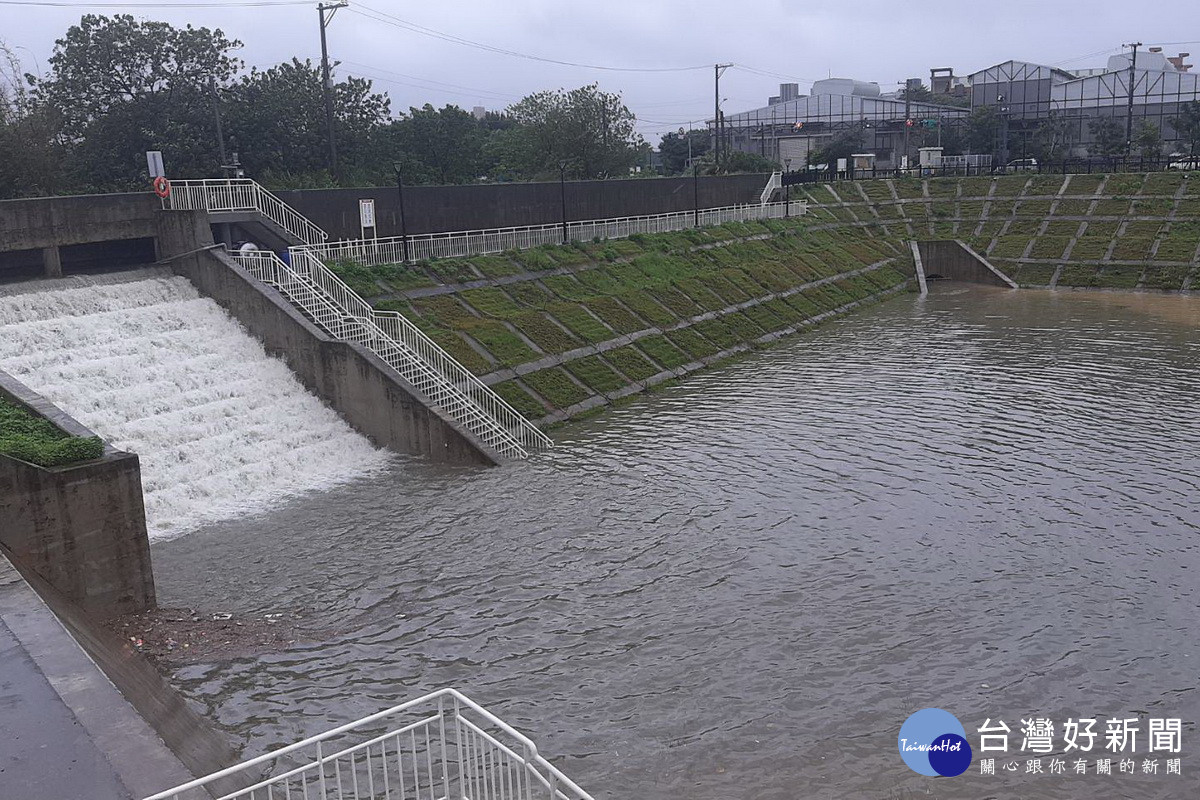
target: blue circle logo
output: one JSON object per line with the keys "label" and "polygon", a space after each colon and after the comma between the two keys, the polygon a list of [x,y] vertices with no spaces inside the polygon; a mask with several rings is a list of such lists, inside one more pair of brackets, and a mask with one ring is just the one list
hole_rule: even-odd
{"label": "blue circle logo", "polygon": [[922,775],[952,777],[962,774],[971,765],[972,751],[966,739],[965,729],[955,716],[944,710],[936,708],[926,708],[911,714],[901,727],[898,739],[899,752],[905,763],[915,772]]}

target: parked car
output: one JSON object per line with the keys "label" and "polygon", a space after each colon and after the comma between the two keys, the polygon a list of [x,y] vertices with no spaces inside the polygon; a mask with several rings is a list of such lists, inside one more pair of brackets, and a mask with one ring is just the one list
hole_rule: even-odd
{"label": "parked car", "polygon": [[1171,159],[1168,164],[1168,169],[1189,171],[1200,170],[1200,156],[1184,156],[1180,153],[1172,153],[1169,158]]}
{"label": "parked car", "polygon": [[1010,161],[1003,169],[1004,174],[1010,174],[1024,172],[1038,172],[1039,168],[1038,161],[1034,158],[1024,158]]}

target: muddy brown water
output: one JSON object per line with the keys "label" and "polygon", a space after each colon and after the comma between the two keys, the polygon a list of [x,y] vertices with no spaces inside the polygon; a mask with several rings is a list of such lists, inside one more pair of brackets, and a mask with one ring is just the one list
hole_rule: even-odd
{"label": "muddy brown water", "polygon": [[[458,469],[400,459],[389,473],[153,546],[161,601],[246,614],[304,607],[334,636],[282,652],[181,668],[174,678],[185,693],[255,754],[443,686],[456,686],[532,736],[543,752],[597,798],[665,798],[1186,797],[1200,793],[1200,756],[1193,756],[1200,684],[1200,297],[960,289],[942,284],[929,299],[904,296],[556,432],[557,450],[499,470]],[[927,706],[946,708],[963,721],[973,747],[985,718],[1003,718],[1017,733],[1021,718],[1160,717],[1183,718],[1182,775],[1087,775],[979,775],[978,759],[961,778],[926,779],[907,770],[896,752],[897,731],[909,713]]]}

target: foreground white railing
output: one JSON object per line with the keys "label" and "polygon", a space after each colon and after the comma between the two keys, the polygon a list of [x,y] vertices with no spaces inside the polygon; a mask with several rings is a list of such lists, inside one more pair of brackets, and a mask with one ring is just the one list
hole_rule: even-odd
{"label": "foreground white railing", "polygon": [[[751,204],[654,215],[574,222],[567,223],[565,238],[569,241],[624,238],[641,233],[663,233],[733,222],[742,222],[805,215],[807,207],[805,200],[786,203]],[[527,249],[546,244],[562,244],[564,239],[563,225],[559,223],[535,226],[416,235],[407,237],[408,261],[499,253],[510,249]],[[292,250],[307,252],[326,262],[347,259],[369,266],[405,262],[405,249],[403,237],[389,237],[380,239],[337,241],[298,247]]]}
{"label": "foreground white railing", "polygon": [[202,210],[212,212],[230,212],[247,211],[259,213],[305,244],[313,245],[327,240],[329,235],[252,179],[211,179],[207,180],[185,180],[173,181],[170,186],[170,194],[164,200],[164,208],[171,210]]}
{"label": "foreground white railing", "polygon": [[471,431],[483,443],[502,456],[524,458],[530,449],[552,447],[552,441],[490,388],[399,313],[375,310],[317,258],[302,250],[292,250],[289,266],[271,251],[237,252],[230,255],[255,278],[278,289],[288,300],[305,312],[317,325],[336,339],[359,343],[372,350],[438,407]]}
{"label": "foreground white railing", "polygon": [[180,800],[199,791],[216,789],[217,800],[283,800],[289,798],[316,800],[373,800],[385,798],[435,800],[593,800],[589,795],[540,755],[532,741],[455,689],[443,689],[150,797],[144,800]]}
{"label": "foreground white railing", "polygon": [[764,205],[768,203],[775,192],[782,187],[782,172],[773,172],[770,177],[760,196],[760,204]]}

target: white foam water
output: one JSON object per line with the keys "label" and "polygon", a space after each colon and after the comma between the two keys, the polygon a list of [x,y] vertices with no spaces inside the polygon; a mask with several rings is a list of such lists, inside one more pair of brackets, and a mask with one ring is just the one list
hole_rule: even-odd
{"label": "white foam water", "polygon": [[351,481],[384,468],[391,457],[351,429],[338,415],[305,390],[285,364],[273,358],[211,299],[203,298],[185,278],[165,276],[133,281],[109,278],[75,280],[43,291],[33,284],[7,288],[0,296],[0,368],[28,385],[116,447],[140,456],[148,526],[152,540],[177,536],[216,521],[264,512],[298,495]]}

